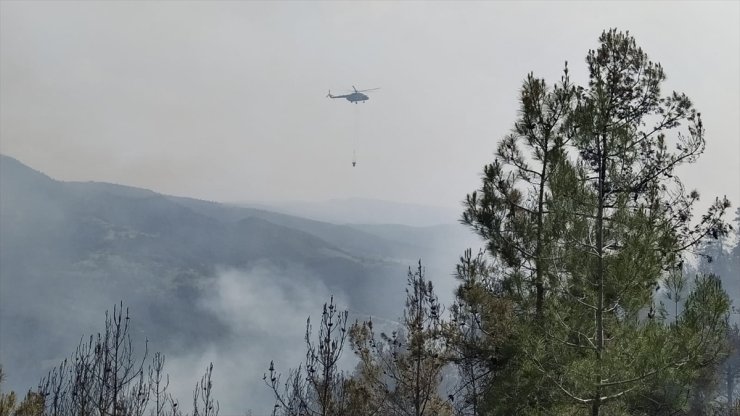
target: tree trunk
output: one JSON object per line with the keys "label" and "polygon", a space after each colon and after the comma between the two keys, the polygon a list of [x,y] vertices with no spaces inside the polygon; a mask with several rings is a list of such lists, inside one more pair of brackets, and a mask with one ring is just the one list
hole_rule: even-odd
{"label": "tree trunk", "polygon": [[597,308],[595,312],[596,330],[596,349],[595,353],[597,362],[596,369],[594,402],[592,404],[592,416],[598,416],[600,411],[602,387],[602,356],[604,348],[604,332],[603,323],[604,301],[604,272],[603,253],[604,241],[603,231],[604,221],[603,223],[605,200],[604,186],[606,171],[606,136],[604,133],[597,149],[599,160],[598,195],[598,203],[596,223],[597,240],[596,243],[598,261],[596,281],[597,289]]}

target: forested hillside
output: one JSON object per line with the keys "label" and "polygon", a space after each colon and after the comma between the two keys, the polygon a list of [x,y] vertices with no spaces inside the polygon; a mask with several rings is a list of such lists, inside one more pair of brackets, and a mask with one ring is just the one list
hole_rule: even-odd
{"label": "forested hillside", "polygon": [[[97,331],[100,312],[123,299],[134,312],[137,339],[150,339],[153,345],[174,354],[193,353],[236,336],[230,318],[204,305],[224,274],[243,280],[268,287],[320,287],[343,298],[344,306],[366,313],[382,313],[403,300],[403,273],[410,263],[448,248],[446,260],[435,261],[441,275],[451,272],[455,260],[453,244],[434,244],[414,236],[429,233],[444,235],[442,230],[411,227],[403,230],[408,240],[388,238],[347,226],[321,222],[266,211],[158,194],[151,191],[106,183],[57,181],[9,157],[0,155],[0,288],[0,337],[2,341],[2,360],[7,376],[6,384],[18,389],[37,385],[38,376],[64,357],[83,333]],[[456,241],[470,241],[475,238],[461,226],[456,226]],[[323,299],[306,299],[302,301],[320,304]]]}

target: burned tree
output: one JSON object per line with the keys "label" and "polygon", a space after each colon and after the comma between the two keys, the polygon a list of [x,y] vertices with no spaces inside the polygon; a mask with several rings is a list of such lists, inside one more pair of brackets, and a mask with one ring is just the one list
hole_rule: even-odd
{"label": "burned tree", "polygon": [[324,304],[318,332],[318,341],[312,340],[313,328],[309,317],[306,324],[305,340],[307,349],[305,362],[290,371],[283,383],[279,373],[275,370],[274,363],[270,363],[269,372],[263,375],[263,379],[273,392],[276,402],[273,415],[296,416],[308,416],[312,415],[331,416],[347,414],[349,403],[347,387],[348,380],[339,368],[339,362],[347,336],[348,311],[339,311],[332,298],[328,304]]}

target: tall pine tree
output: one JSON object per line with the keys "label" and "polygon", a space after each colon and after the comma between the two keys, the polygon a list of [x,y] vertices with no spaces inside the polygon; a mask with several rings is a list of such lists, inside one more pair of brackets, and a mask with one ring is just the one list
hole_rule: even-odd
{"label": "tall pine tree", "polygon": [[704,132],[700,116],[685,94],[662,95],[660,87],[665,78],[661,65],[651,62],[629,34],[612,30],[602,33],[599,48],[588,53],[589,84],[573,89],[566,77],[535,106],[529,93],[545,83],[533,84],[530,76],[522,93],[522,114],[514,129],[530,152],[523,154],[512,137],[504,139],[494,163],[485,168],[482,188],[469,196],[463,220],[489,241],[488,250],[503,270],[490,278],[499,281],[505,297],[512,301],[517,330],[510,346],[516,352],[500,378],[491,381],[536,399],[499,396],[500,413],[550,414],[589,409],[591,415],[648,412],[687,405],[671,392],[658,401],[653,393],[656,383],[671,378],[687,383],[720,355],[723,323],[728,309],[728,298],[715,278],[698,279],[680,317],[670,320],[654,299],[665,277],[679,269],[690,249],[706,236],[717,237],[728,231],[721,218],[729,203],[718,199],[698,221],[691,219],[698,192],[686,192],[674,172],[679,165],[692,162],[705,150]]}

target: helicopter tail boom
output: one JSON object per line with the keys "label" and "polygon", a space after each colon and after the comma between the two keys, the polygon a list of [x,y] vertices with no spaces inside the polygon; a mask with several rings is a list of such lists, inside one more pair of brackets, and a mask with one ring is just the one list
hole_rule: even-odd
{"label": "helicopter tail boom", "polygon": [[347,94],[343,95],[332,95],[330,91],[329,91],[327,95],[327,98],[337,99],[338,98],[346,98],[350,95]]}

